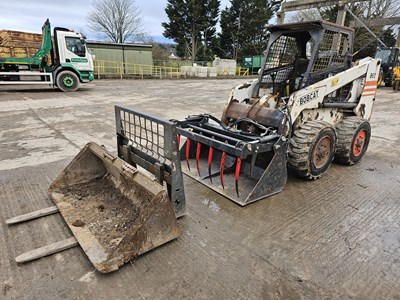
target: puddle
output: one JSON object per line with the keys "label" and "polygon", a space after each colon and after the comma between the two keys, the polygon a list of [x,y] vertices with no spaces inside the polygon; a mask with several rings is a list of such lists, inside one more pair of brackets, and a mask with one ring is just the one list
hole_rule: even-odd
{"label": "puddle", "polygon": [[220,208],[215,201],[211,200],[207,198],[205,198],[201,203],[209,207],[212,212],[219,212],[220,210]]}
{"label": "puddle", "polygon": [[87,273],[78,280],[81,282],[89,283],[92,282],[95,278],[95,271],[92,271]]}

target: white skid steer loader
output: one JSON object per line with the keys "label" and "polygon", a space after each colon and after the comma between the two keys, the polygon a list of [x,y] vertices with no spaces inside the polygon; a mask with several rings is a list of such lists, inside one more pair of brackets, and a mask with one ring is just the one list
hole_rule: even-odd
{"label": "white skid steer loader", "polygon": [[[322,21],[313,21],[269,26],[270,37],[265,56],[265,62],[257,79],[234,88],[223,111],[221,119],[205,114],[190,116],[183,121],[171,120],[176,126],[177,139],[165,140],[176,152],[179,146],[183,172],[240,205],[245,205],[282,191],[287,181],[287,164],[301,177],[307,179],[316,179],[326,172],[334,159],[340,163],[351,165],[359,162],[367,150],[371,132],[369,121],[372,112],[380,66],[380,60],[367,57],[352,64],[353,29]],[[141,128],[139,120],[144,114],[127,108],[118,107],[116,116],[119,139],[120,157],[128,161],[141,162],[133,157],[138,147],[145,147],[150,142],[142,137],[140,130],[126,132],[127,128]],[[162,125],[162,120],[152,117]]]}
{"label": "white skid steer loader", "polygon": [[[375,98],[381,60],[366,58],[352,64],[353,29],[321,21],[313,21],[269,26],[270,36],[263,67],[258,79],[234,88],[219,119],[207,114],[190,116],[183,120],[164,120],[139,111],[119,106],[115,106],[118,153],[116,158],[101,147],[90,142],[50,186],[49,192],[57,207],[7,220],[12,224],[60,211],[75,237],[22,255],[16,261],[24,262],[79,244],[100,272],[113,272],[132,258],[178,237],[180,233],[176,218],[185,214],[185,197],[182,172],[190,176],[237,203],[243,206],[282,191],[287,182],[287,164],[305,179],[316,179],[327,171],[333,160],[348,165],[358,163],[366,152],[371,134],[370,119]],[[142,168],[153,174],[152,179],[142,172]]]}

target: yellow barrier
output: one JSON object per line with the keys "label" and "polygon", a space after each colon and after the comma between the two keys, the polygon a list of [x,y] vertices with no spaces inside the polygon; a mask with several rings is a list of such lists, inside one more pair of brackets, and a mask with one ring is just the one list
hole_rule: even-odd
{"label": "yellow barrier", "polygon": [[249,76],[250,72],[250,70],[249,68],[237,67],[233,71],[233,68],[226,67],[221,70],[222,71],[217,71],[217,75],[220,76],[232,76],[236,77],[237,76],[241,77],[245,77]]}
{"label": "yellow barrier", "polygon": [[248,68],[237,67],[236,72],[237,76],[241,76],[244,77],[249,76],[249,73],[250,69]]}

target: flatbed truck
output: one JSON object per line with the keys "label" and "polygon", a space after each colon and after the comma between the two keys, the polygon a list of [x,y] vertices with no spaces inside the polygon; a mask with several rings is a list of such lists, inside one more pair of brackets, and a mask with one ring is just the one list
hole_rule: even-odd
{"label": "flatbed truck", "polygon": [[93,60],[86,46],[86,37],[81,34],[65,28],[55,26],[52,37],[51,32],[51,26],[48,18],[42,28],[42,42],[40,47],[32,57],[0,57],[0,85],[30,85],[45,84],[56,87],[65,92],[69,92],[76,91],[81,83],[86,83],[94,80],[93,67]]}

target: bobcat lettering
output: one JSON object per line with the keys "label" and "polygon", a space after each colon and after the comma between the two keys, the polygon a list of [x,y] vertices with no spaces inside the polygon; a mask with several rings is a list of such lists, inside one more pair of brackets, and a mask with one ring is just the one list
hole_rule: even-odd
{"label": "bobcat lettering", "polygon": [[306,95],[301,97],[299,101],[301,106],[302,105],[303,105],[318,97],[318,90],[314,91]]}

